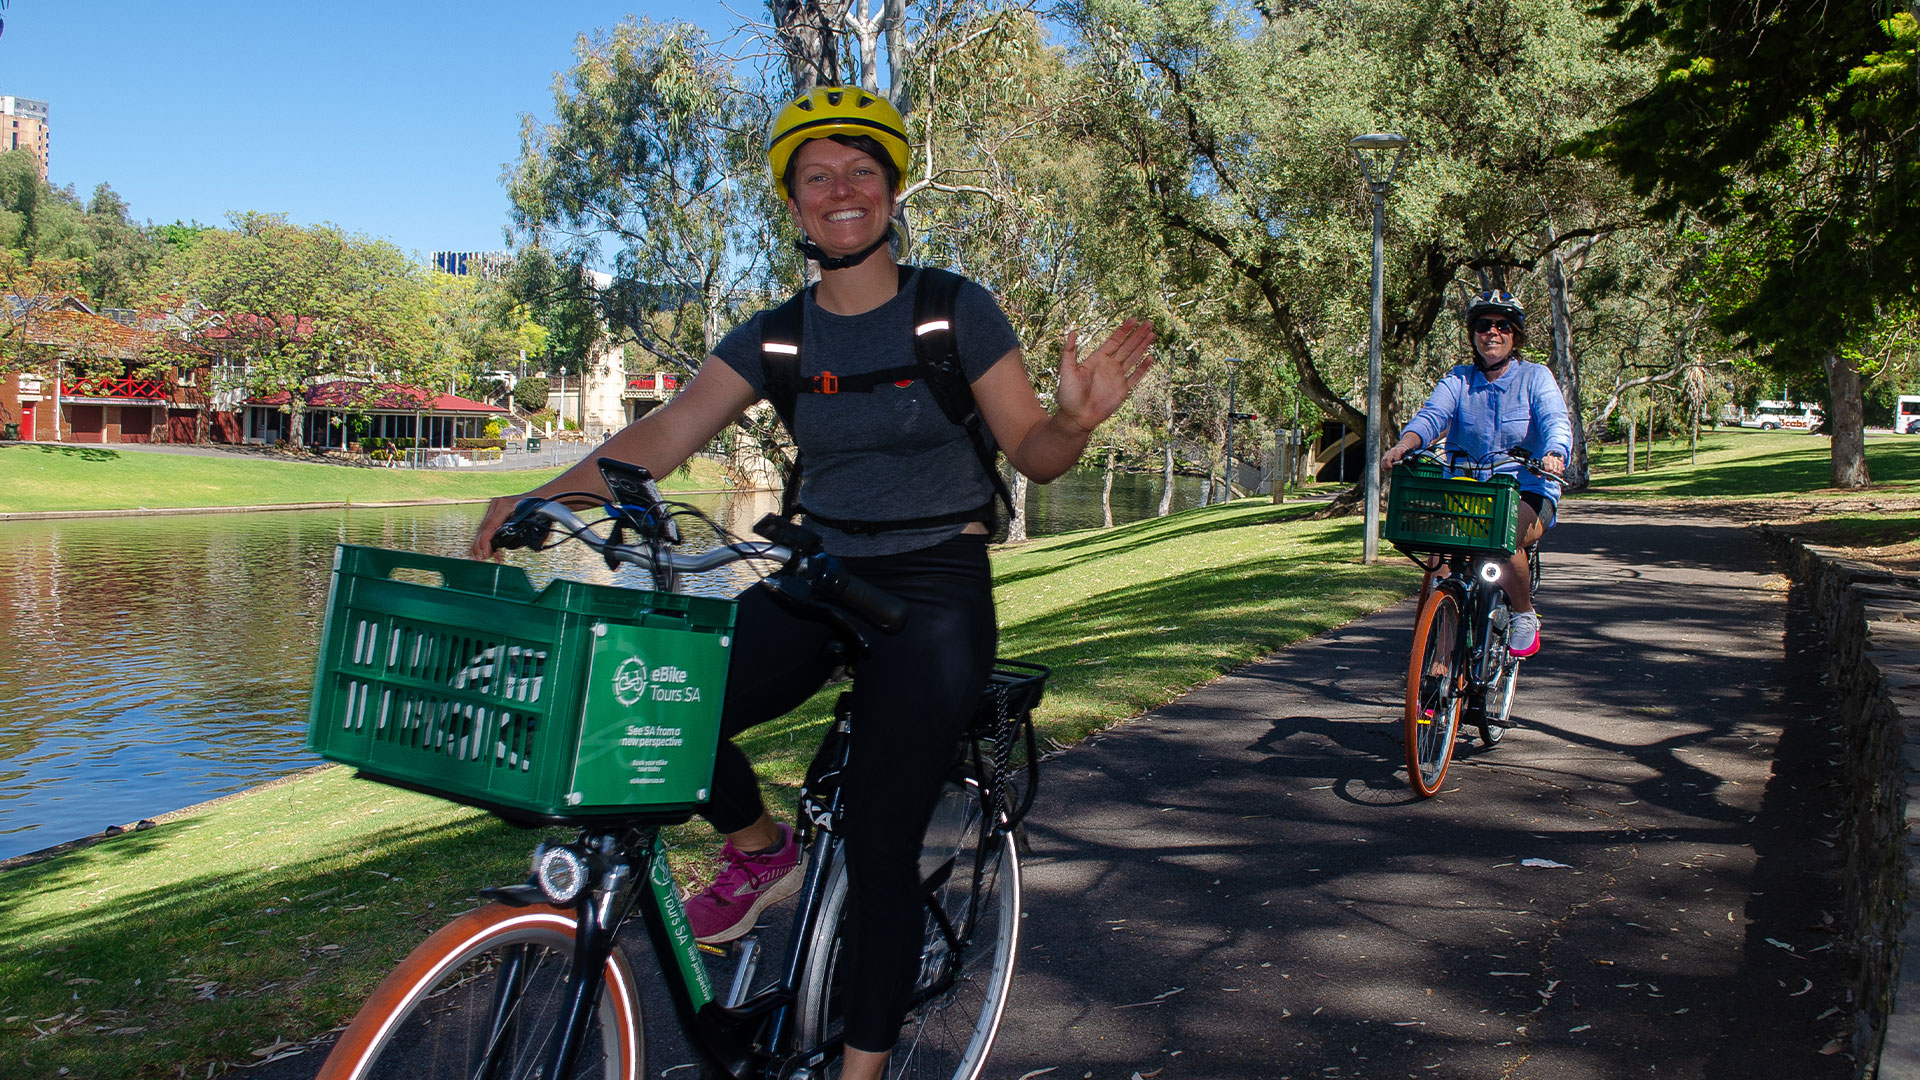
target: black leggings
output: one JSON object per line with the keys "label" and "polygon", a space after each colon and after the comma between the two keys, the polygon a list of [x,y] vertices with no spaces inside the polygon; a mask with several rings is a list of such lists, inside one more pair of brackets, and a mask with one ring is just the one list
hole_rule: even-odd
{"label": "black leggings", "polygon": [[[895,1041],[917,973],[924,915],[919,890],[919,847],[960,736],[987,683],[998,640],[985,536],[962,535],[928,549],[899,555],[843,559],[849,571],[909,603],[907,624],[894,635],[864,627],[873,655],[858,664],[852,689],[854,725],[849,766],[842,785],[847,809],[840,831],[844,838],[851,891],[842,956],[847,1046],[884,1053]],[[741,731],[788,713],[818,691],[832,672],[825,648],[832,634],[821,624],[794,617],[757,586],[741,596],[731,657],[711,803],[702,814],[722,833],[738,832],[758,820],[765,809],[749,759],[730,741]]]}

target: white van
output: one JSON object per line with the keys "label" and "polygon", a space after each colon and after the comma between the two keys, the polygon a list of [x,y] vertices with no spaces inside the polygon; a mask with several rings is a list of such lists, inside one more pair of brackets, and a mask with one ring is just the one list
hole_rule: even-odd
{"label": "white van", "polygon": [[1758,403],[1755,409],[1740,420],[1740,427],[1767,430],[1792,430],[1812,432],[1823,418],[1821,410],[1813,404],[1800,402],[1762,400]]}
{"label": "white van", "polygon": [[1899,395],[1896,402],[1892,429],[1895,433],[1920,434],[1920,395]]}

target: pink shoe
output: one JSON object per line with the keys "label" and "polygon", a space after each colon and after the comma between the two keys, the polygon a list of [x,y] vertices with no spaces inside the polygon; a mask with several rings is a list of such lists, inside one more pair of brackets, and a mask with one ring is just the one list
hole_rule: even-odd
{"label": "pink shoe", "polygon": [[1509,651],[1513,656],[1523,658],[1532,656],[1538,652],[1540,645],[1540,620],[1536,612],[1519,612],[1512,615],[1509,625]]}
{"label": "pink shoe", "polygon": [[752,930],[762,909],[797,892],[804,876],[798,872],[805,861],[791,827],[779,825],[783,845],[775,853],[764,855],[742,853],[730,841],[722,848],[725,865],[713,883],[686,903],[686,912],[696,940],[704,944],[717,944],[731,941]]}

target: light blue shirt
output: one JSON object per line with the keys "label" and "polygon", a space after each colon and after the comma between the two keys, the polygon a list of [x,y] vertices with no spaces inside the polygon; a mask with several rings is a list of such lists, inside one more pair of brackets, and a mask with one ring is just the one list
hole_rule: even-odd
{"label": "light blue shirt", "polygon": [[1497,379],[1490,382],[1473,364],[1459,365],[1440,381],[1432,395],[1403,430],[1419,435],[1423,447],[1433,447],[1444,435],[1448,453],[1458,452],[1479,461],[1498,456],[1494,472],[1515,477],[1522,491],[1536,492],[1557,502],[1561,488],[1557,481],[1535,475],[1505,455],[1511,447],[1524,447],[1535,459],[1553,451],[1564,461],[1571,459],[1571,428],[1564,399],[1548,367],[1515,357]]}

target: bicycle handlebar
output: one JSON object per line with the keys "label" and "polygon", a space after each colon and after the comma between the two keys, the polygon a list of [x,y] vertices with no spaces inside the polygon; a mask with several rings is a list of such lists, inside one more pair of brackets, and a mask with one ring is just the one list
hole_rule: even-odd
{"label": "bicycle handlebar", "polygon": [[1558,481],[1564,478],[1544,468],[1542,464],[1544,457],[1534,458],[1524,447],[1518,446],[1480,458],[1475,458],[1465,452],[1449,446],[1445,454],[1426,446],[1414,451],[1405,456],[1426,459],[1446,468],[1491,471],[1504,457],[1518,462],[1523,468],[1541,477]]}
{"label": "bicycle handlebar", "polygon": [[836,557],[818,552],[819,538],[801,527],[769,514],[754,529],[772,539],[725,544],[701,553],[685,554],[662,544],[628,544],[619,541],[623,507],[607,504],[608,518],[616,523],[613,537],[602,537],[578,514],[558,501],[529,497],[518,504],[510,517],[493,533],[492,544],[499,549],[542,548],[556,523],[570,536],[589,545],[613,563],[625,563],[646,569],[701,573],[744,560],[759,559],[781,562],[781,569],[766,580],[777,593],[805,608],[843,608],[890,634],[904,625],[908,613],[905,602],[847,571]]}

